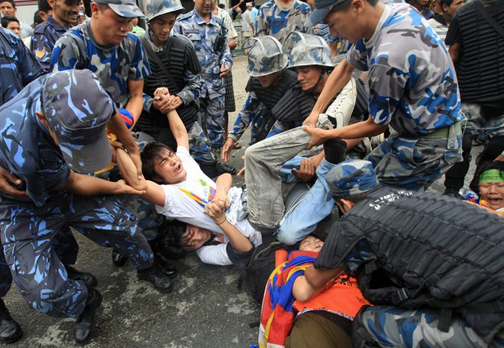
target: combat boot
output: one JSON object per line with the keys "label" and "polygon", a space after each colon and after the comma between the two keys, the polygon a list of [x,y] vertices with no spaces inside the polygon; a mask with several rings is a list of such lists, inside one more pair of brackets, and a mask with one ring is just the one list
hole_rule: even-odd
{"label": "combat boot", "polygon": [[156,290],[162,293],[167,293],[173,290],[173,284],[170,278],[162,273],[156,266],[153,266],[144,270],[138,270],[137,274],[140,280],[144,280],[149,282],[153,285]]}
{"label": "combat boot", "polygon": [[11,316],[2,299],[0,297],[0,341],[7,344],[15,342],[20,339],[22,335],[22,331],[19,325]]}
{"label": "combat boot", "polygon": [[102,295],[94,288],[90,287],[88,290],[88,295],[85,307],[82,313],[78,317],[74,327],[74,337],[77,343],[86,344],[90,340],[95,324],[95,318],[96,310],[100,305],[102,301]]}
{"label": "combat boot", "polygon": [[93,274],[86,272],[82,272],[78,270],[71,266],[66,266],[67,274],[68,274],[68,278],[74,280],[81,280],[85,283],[88,288],[97,286],[98,282],[96,278]]}

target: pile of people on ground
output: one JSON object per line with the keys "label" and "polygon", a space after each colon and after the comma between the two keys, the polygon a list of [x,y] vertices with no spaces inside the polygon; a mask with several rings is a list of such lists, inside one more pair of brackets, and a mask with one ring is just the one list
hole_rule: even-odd
{"label": "pile of people on ground", "polygon": [[[0,297],[5,297],[13,282],[29,307],[53,317],[75,317],[74,337],[82,345],[92,338],[96,311],[103,301],[94,275],[75,269],[79,246],[73,234],[77,232],[112,251],[112,262],[119,267],[130,261],[140,278],[162,293],[173,291],[177,269],[169,262],[195,250],[202,263],[236,266],[253,285],[253,295],[262,305],[258,343],[262,347],[504,347],[504,228],[504,0],[442,1],[431,6],[423,1],[384,4],[378,0],[316,0],[309,4],[294,0],[268,0],[252,17],[253,3],[246,4],[243,48],[248,58],[247,98],[229,135],[226,114],[235,110],[231,52],[239,41],[229,13],[216,5],[215,0],[194,0],[194,9],[185,14],[180,0],[97,0],[87,3],[76,0],[39,0],[41,22],[24,43],[19,36],[27,26],[15,19],[16,3],[7,0],[0,3],[3,16],[0,31],[1,66],[0,103]],[[226,163],[248,126],[252,138],[244,156],[245,187],[235,187],[231,179],[237,170]],[[0,341],[7,343],[18,341],[23,331],[0,299]],[[463,189],[473,142],[484,143],[469,190]],[[425,191],[445,174],[444,195]],[[137,19],[146,17],[146,31],[137,26]],[[242,12],[243,0],[231,9]],[[352,47],[341,50],[344,40]]]}

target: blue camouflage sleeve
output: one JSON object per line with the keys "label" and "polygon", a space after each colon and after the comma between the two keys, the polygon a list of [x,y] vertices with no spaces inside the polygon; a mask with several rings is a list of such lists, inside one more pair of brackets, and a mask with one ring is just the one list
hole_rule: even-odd
{"label": "blue camouflage sleeve", "polygon": [[69,35],[64,35],[56,42],[51,58],[49,71],[53,72],[69,70],[79,68],[79,57],[81,56],[79,47],[76,41]]}
{"label": "blue camouflage sleeve", "polygon": [[257,115],[256,111],[260,102],[257,98],[254,97],[253,93],[249,93],[249,94],[240,112],[237,117],[237,119],[229,136],[235,141],[239,140],[252,121]]}
{"label": "blue camouflage sleeve", "polygon": [[35,56],[31,53],[20,39],[17,43],[17,51],[19,55],[19,69],[22,79],[23,86],[25,86],[40,76],[44,74],[44,70],[37,60]]}
{"label": "blue camouflage sleeve", "polygon": [[390,66],[382,64],[375,64],[369,69],[368,82],[370,91],[369,106],[369,112],[374,121],[378,125],[388,125],[391,121],[398,107],[405,90],[408,79],[408,74]]}
{"label": "blue camouflage sleeve", "polygon": [[135,80],[140,80],[150,75],[151,71],[150,70],[150,66],[146,54],[145,49],[141,41],[136,37],[136,42],[135,53],[130,69],[128,76],[128,79]]}
{"label": "blue camouflage sleeve", "polygon": [[353,45],[347,53],[347,61],[355,68],[364,71],[368,70],[367,54],[365,45],[362,39]]}

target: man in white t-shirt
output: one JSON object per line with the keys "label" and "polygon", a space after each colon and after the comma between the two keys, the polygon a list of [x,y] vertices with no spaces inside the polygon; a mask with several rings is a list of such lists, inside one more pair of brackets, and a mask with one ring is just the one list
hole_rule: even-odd
{"label": "man in white t-shirt", "polygon": [[[231,265],[234,257],[240,254],[248,254],[252,252],[254,245],[259,245],[262,241],[262,235],[253,228],[243,214],[244,210],[241,203],[242,188],[231,187],[232,180],[229,174],[220,175],[215,182],[207,176],[203,172],[189,154],[189,147],[187,131],[176,111],[170,111],[168,115],[170,126],[177,143],[176,153],[163,143],[149,143],[142,152],[143,169],[145,178],[152,181],[138,180],[134,173],[134,168],[127,156],[118,155],[118,162],[121,172],[127,181],[136,187],[141,187],[145,189],[145,199],[155,204],[157,212],[169,218],[176,219],[187,224],[185,240],[185,250],[198,250],[198,254],[203,262],[218,265]],[[191,234],[194,226],[215,236],[222,241],[221,245],[203,246],[191,242]],[[157,93],[155,98],[161,99],[166,98],[169,94],[161,95]],[[231,243],[230,247],[226,246],[227,242]]]}

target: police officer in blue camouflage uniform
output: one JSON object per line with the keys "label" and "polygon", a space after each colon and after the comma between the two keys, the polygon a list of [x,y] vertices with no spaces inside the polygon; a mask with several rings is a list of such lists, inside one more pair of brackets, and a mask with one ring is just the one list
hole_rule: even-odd
{"label": "police officer in blue camouflage uniform", "polygon": [[[141,11],[133,0],[98,0],[91,3],[92,17],[90,21],[71,29],[57,41],[51,60],[51,71],[62,71],[72,69],[88,69],[95,72],[102,86],[109,94],[118,107],[120,112],[128,121],[128,128],[133,127],[143,111],[143,96],[144,78],[150,74],[150,66],[142,43],[137,36],[129,32],[130,23],[134,17],[144,17]],[[157,237],[157,230],[163,221],[155,212],[151,204],[138,197],[136,201],[134,210],[140,220],[140,225],[151,242]],[[166,263],[156,263],[163,272],[171,277],[176,275],[175,267]],[[112,257],[115,264],[119,267],[128,260],[114,251]],[[131,133],[128,137],[132,140]],[[112,170],[112,175],[117,174]]]}
{"label": "police officer in blue camouflage uniform", "polygon": [[[144,91],[144,109],[140,118],[136,125],[135,130],[141,132],[138,138],[139,142],[150,141],[160,141],[173,149],[177,148],[174,136],[170,128],[167,113],[175,108],[186,128],[189,138],[191,155],[198,163],[207,176],[212,178],[217,176],[217,162],[211,150],[209,142],[198,121],[198,107],[196,103],[199,97],[203,81],[200,73],[201,67],[192,42],[183,35],[170,35],[177,17],[183,11],[183,7],[179,0],[145,0],[139,2],[139,6],[145,14],[148,25],[148,29],[141,39],[145,47],[152,71],[151,75],[145,78]],[[170,95],[169,97],[155,97],[154,92],[160,87],[167,87]]]}
{"label": "police officer in blue camouflage uniform", "polygon": [[37,58],[39,62],[46,71],[49,71],[50,65],[51,55],[57,40],[70,28],[77,23],[77,16],[79,12],[79,0],[49,0],[48,2],[52,9],[53,14],[48,16],[46,20],[35,28],[30,44],[30,49]]}
{"label": "police officer in blue camouflage uniform", "polygon": [[285,39],[291,32],[296,31],[304,32],[305,28],[304,23],[308,17],[311,11],[310,7],[307,3],[297,0],[269,0],[260,7],[257,17],[257,36],[270,35],[276,38],[283,44]]}
{"label": "police officer in blue camouflage uniform", "polygon": [[[333,35],[345,37],[354,44],[347,54],[347,58],[333,71],[310,116],[304,121],[305,129],[312,137],[311,145],[318,144],[329,138],[353,139],[376,135],[385,132],[390,125],[393,134],[367,156],[372,162],[382,184],[414,190],[424,190],[454,164],[461,160],[461,129],[460,96],[454,67],[444,44],[422,16],[406,4],[387,6],[377,0],[327,0],[315,2],[315,11],[310,15],[309,26],[323,21],[329,25]],[[370,116],[367,120],[334,130],[326,131],[313,128],[319,114],[328,104],[331,98],[350,79],[354,68],[370,72],[367,81],[370,93],[369,104]],[[375,18],[371,21],[361,21],[360,18]]]}
{"label": "police officer in blue camouflage uniform", "polygon": [[251,38],[243,44],[244,49],[248,50],[248,63],[247,72],[250,76],[246,89],[248,96],[227,139],[223,148],[222,156],[226,163],[229,159],[229,155],[234,145],[241,137],[250,124],[251,126],[251,138],[250,145],[264,139],[273,125],[274,119],[271,113],[274,106],[297,81],[295,72],[285,69],[287,65],[287,61],[284,56],[280,42],[272,36],[263,36],[255,38]]}
{"label": "police officer in blue camouflage uniform", "polygon": [[0,58],[0,72],[2,77],[0,81],[0,106],[12,99],[28,84],[41,75],[43,71],[35,58],[24,45],[22,41],[15,35],[7,29],[0,28],[0,49],[2,54]]}
{"label": "police officer in blue camouflage uniform", "polygon": [[9,103],[0,108],[0,129],[1,137],[0,166],[21,179],[26,185],[26,198],[0,194],[0,234],[7,262],[10,266],[14,282],[30,307],[54,317],[78,317],[74,334],[77,342],[85,344],[90,338],[94,323],[94,314],[101,301],[101,295],[93,287],[89,287],[81,280],[71,280],[50,241],[69,225],[102,246],[113,246],[127,255],[137,270],[139,278],[151,282],[158,291],[171,291],[162,275],[153,265],[153,255],[147,242],[137,225],[137,218],[128,211],[129,197],[121,194],[141,194],[142,192],[127,186],[124,181],[112,182],[79,173],[91,173],[105,166],[112,159],[111,148],[105,130],[107,126],[113,131],[120,133],[121,122],[113,102],[101,86],[96,76],[90,70],[72,70],[42,76],[29,85]]}
{"label": "police officer in blue camouflage uniform", "polygon": [[[344,214],[333,226],[313,267],[306,268],[302,287],[294,294],[299,301],[306,301],[330,280],[343,272],[356,278],[363,295],[374,306],[363,306],[353,320],[351,330],[353,347],[402,347],[406,348],[433,347],[504,347],[504,340],[502,298],[503,269],[499,259],[501,242],[504,236],[501,218],[480,208],[434,193],[423,193],[380,187],[371,162],[360,160],[342,162],[331,170],[326,177],[330,193]],[[467,219],[460,217],[465,214]]]}
{"label": "police officer in blue camouflage uniform", "polygon": [[212,14],[213,0],[195,0],[195,9],[179,17],[173,29],[174,33],[186,36],[193,43],[202,68],[201,75],[204,81],[201,91],[200,104],[202,125],[206,129],[212,150],[219,153],[224,143],[225,105],[225,95],[226,89],[225,78],[230,72],[232,65],[232,59],[228,43],[228,39],[223,21]]}
{"label": "police officer in blue camouflage uniform", "polygon": [[[0,49],[2,53],[1,70],[2,78],[0,82],[0,106],[6,103],[17,95],[26,85],[42,75],[44,71],[35,58],[21,40],[2,28],[0,28]],[[12,278],[9,267],[4,259],[3,248],[0,256],[0,341],[7,343],[13,343],[22,336],[21,328],[12,318],[1,298],[5,296],[10,289],[12,282]],[[75,263],[78,251],[78,245],[68,226],[57,236],[52,240],[52,244],[58,256],[66,268],[70,278],[79,278],[88,284],[97,284],[97,279],[89,273],[82,273],[69,266]],[[0,191],[15,196],[25,196],[26,192],[15,189],[10,183],[16,184],[18,188],[22,188],[23,182],[4,169],[0,167]]]}

